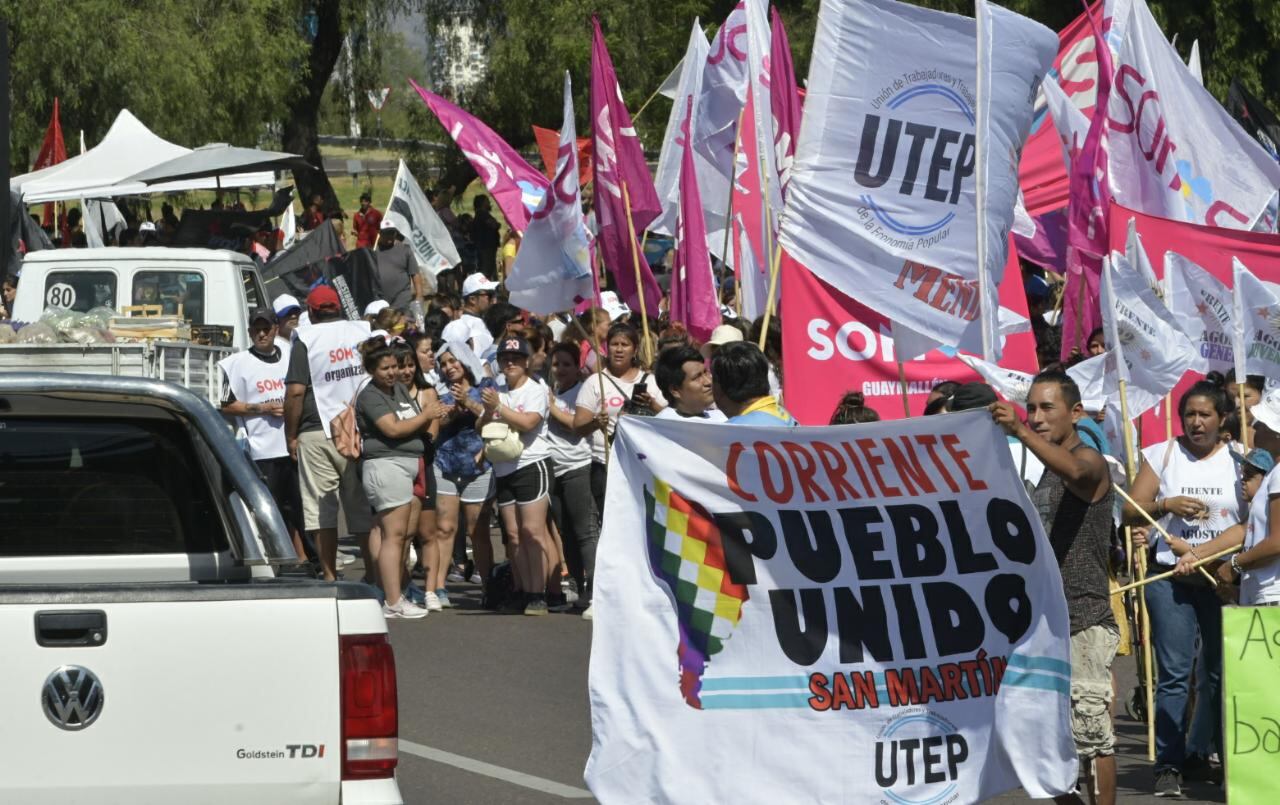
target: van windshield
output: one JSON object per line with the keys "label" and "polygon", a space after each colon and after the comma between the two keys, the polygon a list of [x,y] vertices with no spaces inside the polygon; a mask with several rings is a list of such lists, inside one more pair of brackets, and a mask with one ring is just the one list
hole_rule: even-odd
{"label": "van windshield", "polygon": [[222,552],[228,545],[210,489],[196,460],[191,439],[180,423],[162,420],[120,420],[12,417],[0,420],[0,557]]}

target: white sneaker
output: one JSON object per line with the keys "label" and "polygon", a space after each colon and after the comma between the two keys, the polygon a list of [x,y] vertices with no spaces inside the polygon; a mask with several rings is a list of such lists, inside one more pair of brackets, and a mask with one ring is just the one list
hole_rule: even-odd
{"label": "white sneaker", "polygon": [[339,566],[344,567],[351,565],[355,562],[355,558],[353,555],[345,553],[340,553],[338,556],[338,560]]}
{"label": "white sneaker", "polygon": [[428,610],[409,602],[406,598],[402,597],[393,605],[383,605],[383,613],[385,618],[390,619],[414,619],[425,618],[428,614]]}
{"label": "white sneaker", "polygon": [[582,618],[585,620],[593,620],[593,606],[589,604],[582,614]]}
{"label": "white sneaker", "polygon": [[478,572],[474,572],[471,576],[469,580],[471,584],[479,585],[483,583],[483,579]]}
{"label": "white sneaker", "polygon": [[425,609],[429,611],[442,611],[444,607],[435,592],[431,591],[427,591],[425,594]]}

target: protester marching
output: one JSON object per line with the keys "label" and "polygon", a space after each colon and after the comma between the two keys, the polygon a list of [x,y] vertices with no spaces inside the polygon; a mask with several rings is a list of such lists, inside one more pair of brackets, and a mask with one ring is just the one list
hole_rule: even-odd
{"label": "protester marching", "polygon": [[[1234,692],[1256,680],[1231,647],[1280,601],[1280,160],[1274,114],[1236,81],[1225,108],[1178,53],[1145,0],[1098,0],[1061,32],[983,0],[970,18],[893,0],[821,0],[806,80],[796,74],[784,19],[763,0],[741,0],[712,35],[694,19],[683,59],[660,92],[672,100],[662,143],[642,143],[610,53],[628,33],[586,18],[579,29],[589,80],[563,64],[562,94],[534,101],[561,118],[560,130],[537,129],[543,172],[455,98],[410,78],[405,85],[473,167],[481,192],[423,182],[399,159],[388,198],[363,190],[350,222],[325,194],[260,210],[206,210],[141,219],[106,193],[47,220],[52,240],[18,226],[22,252],[79,245],[163,251],[216,242],[239,254],[244,343],[216,361],[220,408],[282,513],[299,560],[281,573],[373,586],[387,618],[427,636],[446,610],[470,607],[535,617],[568,613],[593,622],[589,684],[593,739],[584,781],[600,801],[976,802],[1019,790],[1033,798],[1109,804],[1118,800],[1117,719],[1140,725],[1149,764],[1140,787],[1162,799],[1217,785],[1242,802],[1260,802],[1273,783],[1254,767]],[[213,281],[184,275],[179,299],[135,295],[131,307],[192,320]],[[25,279],[9,270],[0,286],[0,344],[37,342],[16,321]],[[39,310],[89,313],[50,283]],[[1280,697],[1262,691],[1247,706],[1280,709]],[[1276,731],[1251,731],[1273,756]],[[1119,686],[1121,664],[1136,670],[1137,685]]]}

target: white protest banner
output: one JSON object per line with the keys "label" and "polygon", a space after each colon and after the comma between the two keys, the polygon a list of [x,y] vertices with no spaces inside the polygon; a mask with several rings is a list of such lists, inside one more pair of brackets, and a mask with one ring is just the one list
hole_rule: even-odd
{"label": "white protest banner", "polygon": [[[1117,354],[1117,376],[1129,384],[1159,397],[1169,393],[1177,384],[1185,372],[1201,364],[1200,354],[1185,333],[1166,322],[1152,307],[1148,298],[1152,295],[1144,280],[1129,264],[1125,256],[1114,251],[1104,269],[1101,293],[1102,313],[1106,341]],[[1130,411],[1131,418],[1138,416],[1138,412]]]}
{"label": "white protest banner", "polygon": [[1113,43],[1115,79],[1107,110],[1110,185],[1116,201],[1129,208],[1165,218],[1248,231],[1262,214],[1280,182],[1280,165],[1235,121],[1212,94],[1197,82],[1172,46],[1165,39],[1145,0],[1108,0],[1106,16],[1111,18],[1109,41]]}
{"label": "white protest banner", "polygon": [[460,263],[461,259],[446,226],[432,207],[402,158],[399,164],[391,196],[383,220],[393,223],[411,247],[420,268],[432,277]]}
{"label": "white protest banner", "polygon": [[674,89],[672,109],[668,119],[654,181],[656,190],[663,207],[661,216],[648,227],[651,231],[669,235],[674,234],[680,199],[679,184],[682,156],[685,149],[685,137],[683,133],[688,107],[684,100],[692,95],[696,103],[701,94],[702,78],[709,47],[699,20],[695,19],[684,56],[679,66],[678,84]]}
{"label": "white protest banner", "polygon": [[983,380],[993,388],[996,393],[1015,404],[1025,406],[1034,374],[1006,368],[970,355],[958,353],[956,357],[979,373]]}
{"label": "white protest banner", "polygon": [[1236,358],[1235,367],[1237,379],[1249,374],[1261,375],[1269,379],[1280,378],[1280,293],[1274,285],[1260,281],[1237,259],[1233,259],[1233,311],[1236,324],[1234,329]]}
{"label": "white protest banner", "polygon": [[505,280],[511,303],[538,315],[548,315],[573,308],[593,296],[593,281],[591,271],[590,243],[581,206],[578,155],[570,74],[566,70],[563,87],[563,119],[559,142],[554,180],[532,216],[509,276]]}
{"label": "white protest banner", "polygon": [[[975,183],[976,135],[976,36],[974,20],[885,0],[829,0],[820,7],[801,134],[793,166],[780,238],[788,254],[841,292],[860,298],[872,297],[883,314],[946,346],[964,345],[965,331],[979,316]],[[990,130],[1004,132],[1000,141],[1019,145],[1033,112],[1027,77],[998,73],[990,80]],[[992,209],[988,226],[1007,232],[1012,220],[1017,176],[1006,154],[990,155],[986,192],[1010,199],[1007,208]],[[1029,45],[1023,39],[1000,46],[1018,50]],[[1007,64],[1023,63],[1021,56],[1006,52]],[[946,41],[946,49],[929,44]]]}
{"label": "white protest banner", "polygon": [[753,125],[758,156],[751,168],[762,174],[761,182],[768,208],[767,224],[774,232],[783,208],[782,183],[779,175],[776,145],[777,136],[773,108],[770,70],[771,46],[771,29],[768,17],[768,0],[743,0],[747,29],[748,76],[753,104],[750,114],[751,121],[744,119],[743,125]]}
{"label": "white protest banner", "polygon": [[1164,258],[1164,272],[1169,308],[1181,328],[1197,346],[1208,371],[1228,372],[1234,368],[1232,300],[1231,291],[1213,275],[1190,260],[1172,251],[1166,251]]}
{"label": "white protest banner", "polygon": [[1075,787],[1077,763],[1070,730],[1070,657],[1068,615],[1053,551],[1014,466],[1006,439],[985,410],[887,423],[792,429],[705,426],[687,422],[623,417],[613,449],[597,568],[594,633],[589,674],[594,744],[584,778],[600,802],[976,802],[1020,786],[1034,797],[1049,797]]}
{"label": "white protest banner", "polygon": [[738,124],[745,102],[749,85],[745,36],[747,32],[746,14],[742,3],[738,3],[720,27],[712,41],[706,58],[699,96],[695,103],[693,139],[699,184],[707,225],[709,244],[716,255],[722,257],[724,231],[728,225],[727,215],[734,175],[734,147]]}
{"label": "white protest banner", "polygon": [[[984,358],[995,362],[1000,356],[998,332],[998,282],[1007,257],[1009,238],[1021,196],[1016,179],[1022,148],[1028,136],[1042,77],[1053,64],[1059,44],[1056,33],[1032,20],[982,0],[976,0],[977,35],[976,174],[977,256],[981,306],[981,336]],[[1008,103],[1022,93],[1025,115],[1001,117],[993,106],[995,102]],[[992,89],[1002,88],[998,97]]]}

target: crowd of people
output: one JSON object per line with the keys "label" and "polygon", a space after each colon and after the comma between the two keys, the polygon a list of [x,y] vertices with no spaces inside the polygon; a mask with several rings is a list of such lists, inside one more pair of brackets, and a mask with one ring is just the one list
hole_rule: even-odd
{"label": "crowd of people", "polygon": [[[724,283],[725,319],[702,344],[660,311],[646,332],[614,294],[603,293],[600,307],[540,319],[506,302],[496,272],[471,271],[459,283],[442,274],[438,293],[425,294],[409,264],[381,281],[385,299],[368,306],[365,321],[344,321],[335,291],[320,284],[302,302],[287,296],[253,315],[253,346],[227,366],[232,391],[223,410],[244,424],[250,448],[295,535],[296,548],[324,579],[337,579],[339,523],[358,540],[368,582],[382,589],[385,617],[415,619],[451,606],[450,586],[465,581],[483,585],[482,604],[532,615],[573,610],[590,619],[596,549],[603,519],[609,443],[622,416],[682,418],[700,422],[795,427],[781,397],[782,360],[776,317],[758,348],[762,328],[732,316],[732,282]],[[1150,573],[1173,572],[1145,588],[1155,655],[1156,793],[1175,796],[1183,779],[1221,780],[1221,642],[1219,609],[1240,583],[1239,602],[1280,602],[1280,476],[1271,471],[1280,452],[1280,391],[1266,392],[1263,377],[1245,378],[1242,408],[1234,378],[1214,375],[1194,385],[1177,403],[1183,435],[1143,450],[1132,484],[1076,384],[1056,359],[1058,323],[1050,311],[1032,306],[1033,328],[1047,345],[1023,414],[984,383],[940,382],[928,399],[926,416],[984,408],[1008,436],[1010,450],[1059,562],[1070,616],[1073,732],[1097,802],[1115,801],[1114,659],[1129,652],[1130,610],[1112,592],[1140,552]],[[830,424],[868,424],[881,418],[858,390],[843,395],[830,417]],[[366,198],[357,217],[358,238],[394,247],[396,234]],[[499,246],[497,232],[480,250],[491,269],[514,256],[518,237]],[[1216,567],[1216,590],[1197,560],[1241,544],[1246,549]],[[257,378],[281,378],[284,398],[254,392]],[[1083,359],[1106,350],[1101,331],[1089,335]],[[1054,291],[1028,277],[1028,297]],[[495,565],[494,526],[508,560]],[[421,301],[420,317],[406,304]]]}

